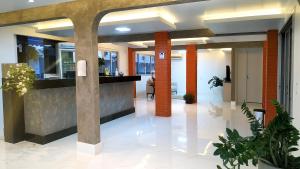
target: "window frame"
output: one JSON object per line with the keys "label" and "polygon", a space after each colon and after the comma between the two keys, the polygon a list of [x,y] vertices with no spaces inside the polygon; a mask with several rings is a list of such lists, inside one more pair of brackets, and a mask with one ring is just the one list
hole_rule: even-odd
{"label": "window frame", "polygon": [[[110,75],[113,75],[114,74],[113,67],[112,53],[116,53],[116,69],[120,70],[119,69],[119,52],[115,50],[99,50],[98,52],[98,58],[104,58],[105,60],[105,53],[108,52],[109,54],[109,56],[110,60],[109,58],[110,64],[109,68],[110,72]],[[101,57],[99,54],[99,53],[101,53]],[[105,64],[104,66],[106,68],[107,68]]]}
{"label": "window frame", "polygon": [[[151,75],[152,71],[155,71],[155,55],[140,54],[136,54],[135,58],[136,74],[139,75]],[[149,57],[150,63],[149,62],[150,66],[150,71],[151,72],[147,73],[146,59],[147,61],[146,57],[148,57]],[[144,71],[142,72],[139,71],[139,63],[143,63],[144,65]],[[143,62],[138,62],[139,58],[140,57],[145,57],[143,60]],[[153,64],[152,62],[153,60]],[[153,66],[153,70],[152,68]]]}

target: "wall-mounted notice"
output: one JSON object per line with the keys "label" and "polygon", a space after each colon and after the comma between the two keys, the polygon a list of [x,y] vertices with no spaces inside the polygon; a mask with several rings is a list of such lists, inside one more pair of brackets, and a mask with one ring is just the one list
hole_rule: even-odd
{"label": "wall-mounted notice", "polygon": [[160,52],[159,54],[159,58],[162,59],[166,58],[165,57],[165,53],[164,52]]}

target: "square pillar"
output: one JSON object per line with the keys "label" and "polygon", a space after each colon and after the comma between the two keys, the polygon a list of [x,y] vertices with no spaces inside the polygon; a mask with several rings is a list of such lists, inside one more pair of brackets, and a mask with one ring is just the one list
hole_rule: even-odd
{"label": "square pillar", "polygon": [[[128,72],[129,76],[135,76],[136,74],[136,56],[135,58],[136,53],[132,48],[128,48]],[[134,98],[136,98],[136,82],[132,82],[134,83],[133,87],[134,89],[133,88],[134,94]]]}
{"label": "square pillar", "polygon": [[74,28],[75,34],[74,38],[76,47],[76,65],[79,60],[86,60],[86,76],[78,76],[76,71],[76,99],[77,121],[78,138],[77,149],[80,152],[94,155],[100,153],[100,105],[99,107],[100,99],[99,87],[98,60],[98,41],[97,34],[98,26],[99,22],[96,22],[96,19],[91,17],[86,17],[84,20],[80,17],[76,17],[72,19],[74,24]]}
{"label": "square pillar", "polygon": [[155,90],[156,116],[168,117],[171,116],[171,40],[170,40],[168,32],[157,32],[159,33],[155,33],[155,69],[156,67],[155,74]]}
{"label": "square pillar", "polygon": [[191,44],[193,45],[187,45],[186,48],[186,92],[187,94],[191,94],[195,96],[194,102],[197,102],[197,48],[195,44]]}
{"label": "square pillar", "polygon": [[264,94],[263,96],[264,102],[263,104],[266,111],[265,121],[266,125],[276,116],[276,110],[274,106],[272,104],[272,100],[277,100],[277,84],[278,56],[278,30],[269,30],[267,33],[267,42],[265,43],[264,52],[264,57],[263,61],[264,61],[263,65],[264,74],[263,87]]}

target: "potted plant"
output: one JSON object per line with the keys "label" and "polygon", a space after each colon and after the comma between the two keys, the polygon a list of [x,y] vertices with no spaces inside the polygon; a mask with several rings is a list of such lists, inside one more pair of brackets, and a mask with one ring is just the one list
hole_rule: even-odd
{"label": "potted plant", "polygon": [[[280,168],[285,169],[300,169],[300,157],[294,157],[291,152],[297,151],[298,142],[300,137],[299,132],[292,124],[292,119],[288,112],[284,111],[277,101],[272,101],[276,109],[277,115],[269,124],[265,129],[262,126],[246,105],[245,102],[242,106],[243,113],[245,114],[248,119],[252,133],[252,136],[242,137],[237,130],[226,129],[227,137],[219,136],[220,143],[216,143],[212,144],[216,147],[214,154],[216,156],[220,156],[223,162],[223,166],[228,169],[239,169],[243,165],[248,166],[251,161],[254,166],[258,165],[258,169],[276,169]],[[216,168],[221,169],[219,165]]]}
{"label": "potted plant", "polygon": [[3,79],[1,88],[4,90],[3,95],[3,107],[4,129],[4,138],[6,142],[12,143],[16,143],[24,140],[25,134],[25,127],[24,120],[19,120],[24,118],[24,99],[23,95],[25,95],[33,86],[34,81],[36,78],[34,71],[31,67],[26,64],[18,64],[14,65],[8,64],[3,64],[2,66],[3,74],[4,78]]}
{"label": "potted plant", "polygon": [[34,70],[29,66],[26,64],[18,64],[14,65],[10,65],[8,70],[4,79],[4,82],[2,87],[5,91],[9,91],[10,90],[16,92],[19,96],[23,96],[24,94],[28,92],[29,89],[31,89],[36,78]]}
{"label": "potted plant", "polygon": [[105,68],[104,64],[105,66],[105,62],[104,58],[98,58],[98,63],[99,71],[99,75],[103,75],[102,76],[104,75]]}
{"label": "potted plant", "polygon": [[195,98],[193,94],[188,93],[183,96],[184,99],[186,104],[193,104],[195,100]]}
{"label": "potted plant", "polygon": [[213,76],[212,79],[209,80],[208,83],[210,85],[210,89],[214,88],[215,87],[223,86],[223,80],[222,80],[218,77],[217,76]]}

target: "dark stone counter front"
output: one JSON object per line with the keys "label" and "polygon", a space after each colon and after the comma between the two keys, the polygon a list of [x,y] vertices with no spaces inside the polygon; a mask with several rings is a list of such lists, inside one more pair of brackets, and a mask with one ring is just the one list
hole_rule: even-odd
{"label": "dark stone counter front", "polygon": [[[34,89],[40,89],[55,88],[68,87],[72,87],[76,85],[76,80],[74,79],[55,79],[51,80],[46,79],[44,80],[37,80],[34,85]],[[99,84],[112,83],[124,82],[137,81],[141,80],[141,76],[121,76],[100,76],[99,79]]]}
{"label": "dark stone counter front", "polygon": [[[18,126],[22,120],[24,123],[20,129],[20,134],[17,132],[12,133],[21,136],[16,140],[5,139],[9,142],[14,143],[25,140],[41,144],[45,144],[72,134],[77,132],[76,94],[76,84],[75,79],[58,79],[54,80],[37,80],[34,85],[34,88],[20,98],[22,104],[9,104],[12,100],[8,98],[19,98],[17,97],[3,97],[5,105],[5,110],[10,116],[15,107],[20,107],[19,113],[22,114],[17,116],[12,120],[19,123],[14,126]],[[104,76],[99,78],[99,84],[100,100],[99,104],[100,110],[100,122],[101,124],[115,119],[135,112],[133,91],[134,89],[134,81],[140,80],[141,76],[130,76],[118,77]],[[10,128],[7,124],[6,130],[9,131],[10,129],[15,127]],[[4,96],[8,96],[9,92],[4,92]],[[11,138],[17,138],[14,134]],[[9,119],[7,115],[5,119]],[[10,125],[12,123],[8,121]]]}

